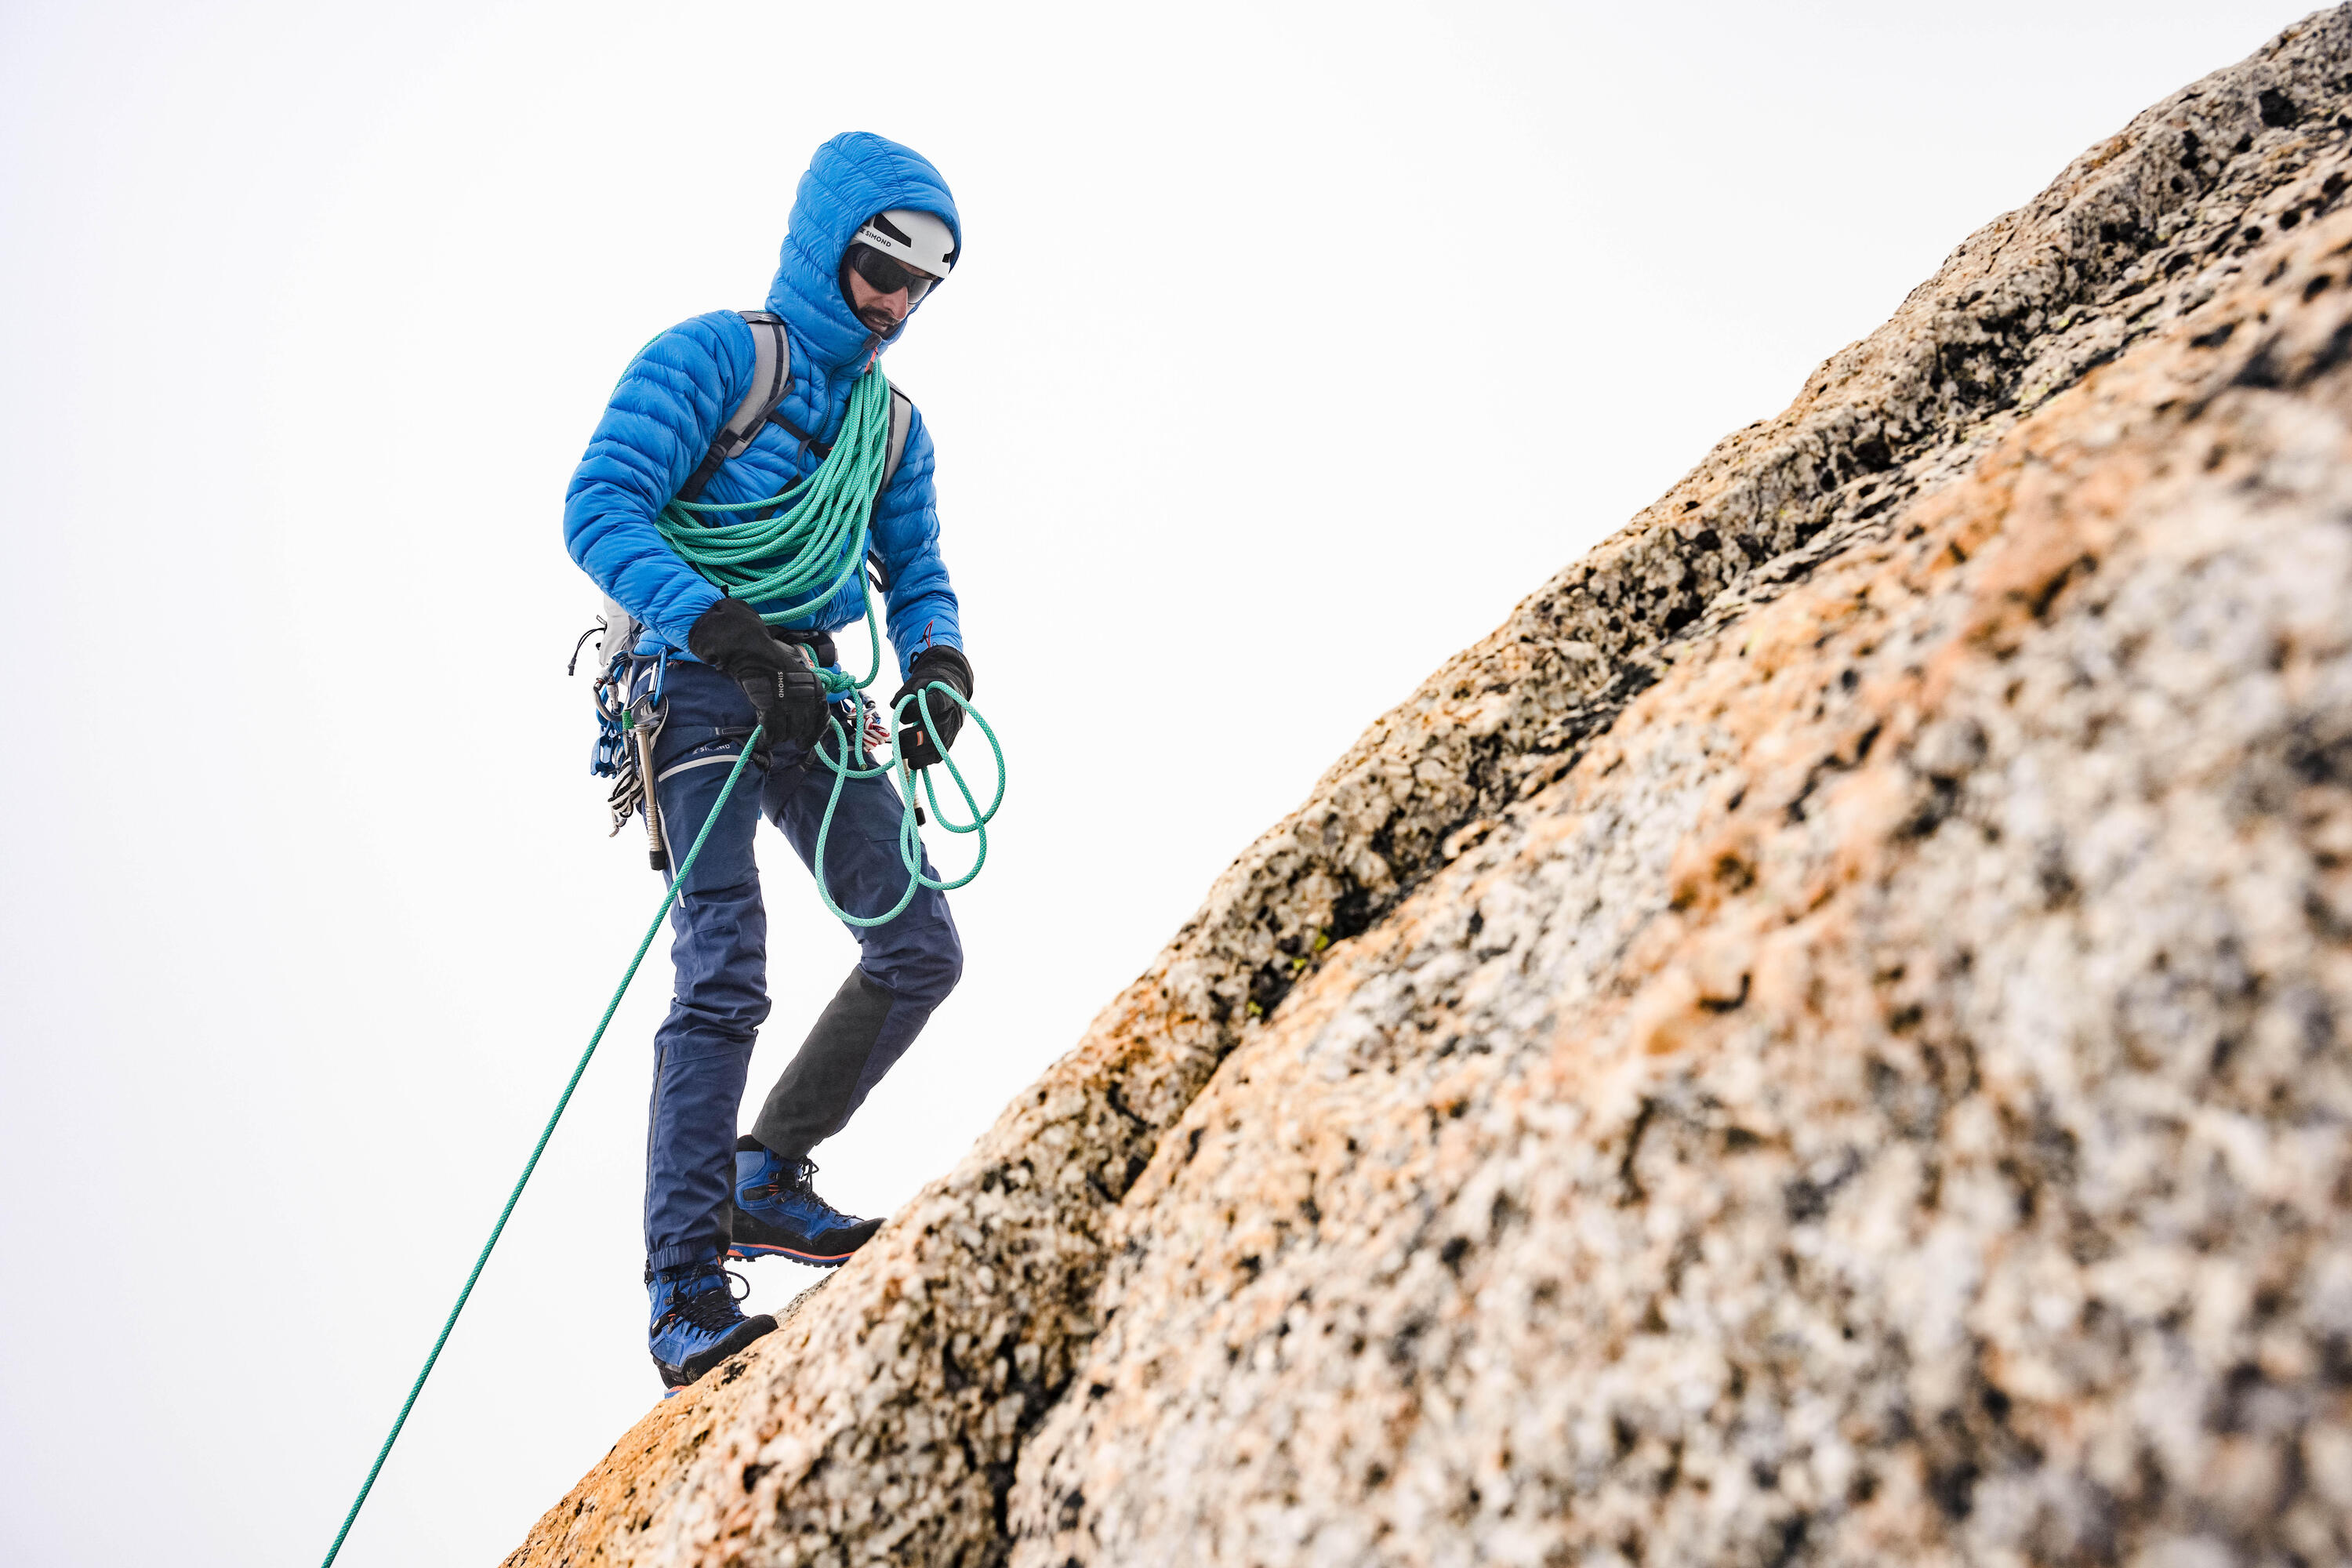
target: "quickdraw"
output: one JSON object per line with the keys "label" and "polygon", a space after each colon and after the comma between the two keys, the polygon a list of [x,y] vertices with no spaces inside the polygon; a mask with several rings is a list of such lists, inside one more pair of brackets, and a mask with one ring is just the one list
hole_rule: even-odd
{"label": "quickdraw", "polygon": [[[617,835],[633,814],[643,814],[648,837],[648,859],[653,870],[670,869],[656,797],[650,788],[655,746],[667,714],[663,699],[668,659],[667,649],[650,658],[638,658],[625,647],[612,655],[592,692],[600,727],[592,749],[591,774],[614,780],[606,800],[613,819],[608,837]],[[648,666],[652,679],[643,679]]]}

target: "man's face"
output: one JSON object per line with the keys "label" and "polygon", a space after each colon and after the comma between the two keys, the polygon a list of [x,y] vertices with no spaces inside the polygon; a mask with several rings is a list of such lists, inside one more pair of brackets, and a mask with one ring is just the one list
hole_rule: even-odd
{"label": "man's face", "polygon": [[844,267],[844,277],[849,301],[856,315],[872,331],[887,334],[904,321],[909,310],[908,290],[903,287],[886,294],[874,288],[853,268]]}

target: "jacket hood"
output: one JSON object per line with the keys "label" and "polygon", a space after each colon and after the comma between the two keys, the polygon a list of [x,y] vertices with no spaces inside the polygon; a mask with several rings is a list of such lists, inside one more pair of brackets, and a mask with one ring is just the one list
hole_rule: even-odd
{"label": "jacket hood", "polygon": [[[848,132],[820,145],[798,186],[766,309],[784,318],[828,368],[836,373],[856,365],[871,335],[843,298],[838,279],[842,258],[859,226],[875,213],[900,207],[936,214],[950,226],[960,252],[963,237],[951,195],[935,166],[911,149],[870,132]],[[883,342],[886,346],[906,330],[904,322]]]}

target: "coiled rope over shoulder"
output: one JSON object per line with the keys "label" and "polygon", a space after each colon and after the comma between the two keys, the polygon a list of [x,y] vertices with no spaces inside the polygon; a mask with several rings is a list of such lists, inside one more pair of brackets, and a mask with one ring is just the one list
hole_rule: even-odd
{"label": "coiled rope over shoulder", "polygon": [[[655,520],[666,543],[700,574],[731,596],[755,604],[785,601],[761,616],[770,626],[785,626],[823,609],[852,579],[861,584],[869,640],[870,668],[862,679],[823,668],[816,670],[830,696],[855,698],[859,716],[846,725],[833,716],[816,752],[835,775],[816,844],[813,871],[821,898],[834,916],[859,928],[884,924],[904,910],[920,887],[950,891],[975,879],[987,861],[986,828],[1003,802],[1006,782],[1003,752],[991,726],[962,695],[935,680],[900,700],[887,716],[892,757],[887,763],[860,768],[850,759],[863,753],[863,692],[882,670],[878,619],[863,575],[872,515],[887,452],[889,388],[879,370],[870,366],[854,384],[841,432],[829,455],[814,472],[766,499],[728,504],[672,500]],[[950,833],[976,835],[974,865],[961,878],[944,882],[924,874],[914,780],[906,765],[900,741],[912,701],[927,734],[933,734],[931,699],[943,693],[978,725],[993,752],[997,776],[992,801],[982,809],[951,756],[941,756],[969,817],[957,823],[941,811],[932,778],[921,780],[932,815]],[[903,804],[898,848],[909,879],[898,901],[886,913],[865,917],[844,910],[831,895],[824,869],[830,825],[845,783],[887,773],[895,780]]]}

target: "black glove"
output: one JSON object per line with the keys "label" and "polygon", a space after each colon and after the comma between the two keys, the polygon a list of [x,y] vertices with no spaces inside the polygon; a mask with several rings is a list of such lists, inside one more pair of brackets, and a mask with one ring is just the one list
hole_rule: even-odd
{"label": "black glove", "polygon": [[[923,698],[937,732],[935,747],[923,731],[922,703],[908,703],[902,715],[906,725],[899,732],[900,750],[909,769],[918,769],[938,763],[959,733],[964,716],[963,708],[952,699],[936,691]],[[974,687],[970,664],[960,649],[938,645],[917,656],[908,679],[892,698],[892,714],[899,715],[899,703],[937,680],[969,700]]]}
{"label": "black glove", "polygon": [[826,694],[812,663],[799,647],[777,641],[749,602],[724,596],[698,617],[688,632],[688,651],[740,683],[759,719],[767,745],[784,740],[804,746],[813,745],[823,731],[826,718]]}

